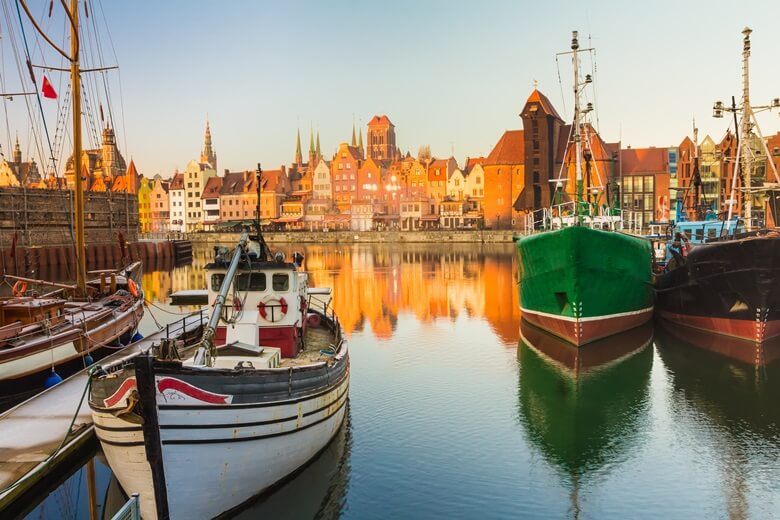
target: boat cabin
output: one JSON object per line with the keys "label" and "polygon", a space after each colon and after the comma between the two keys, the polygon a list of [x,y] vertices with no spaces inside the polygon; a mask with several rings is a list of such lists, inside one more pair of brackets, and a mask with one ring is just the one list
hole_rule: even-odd
{"label": "boat cabin", "polygon": [[[286,262],[283,254],[278,253],[274,261],[257,261],[250,251],[246,260],[242,261],[234,278],[232,289],[224,308],[215,336],[216,347],[239,344],[280,348],[282,358],[293,358],[301,351],[306,326],[308,281],[306,273],[298,272],[298,263]],[[212,306],[215,302],[228,270],[226,262],[216,262],[206,266],[208,301]]]}
{"label": "boat cabin", "polygon": [[22,325],[28,325],[46,321],[52,326],[61,323],[64,319],[64,309],[65,301],[58,299],[22,298],[13,298],[5,301],[0,304],[0,325],[4,326],[19,323]]}
{"label": "boat cabin", "polygon": [[716,240],[720,238],[732,238],[738,234],[745,233],[746,229],[743,221],[736,218],[728,221],[720,220],[686,221],[675,223],[674,232],[680,232],[693,244],[700,244],[712,240]]}

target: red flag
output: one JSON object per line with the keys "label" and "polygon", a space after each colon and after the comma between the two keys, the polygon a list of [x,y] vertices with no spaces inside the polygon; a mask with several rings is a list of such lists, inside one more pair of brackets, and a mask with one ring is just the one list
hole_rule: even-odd
{"label": "red flag", "polygon": [[46,76],[43,76],[42,93],[45,98],[53,99],[57,99],[57,94],[53,87]]}

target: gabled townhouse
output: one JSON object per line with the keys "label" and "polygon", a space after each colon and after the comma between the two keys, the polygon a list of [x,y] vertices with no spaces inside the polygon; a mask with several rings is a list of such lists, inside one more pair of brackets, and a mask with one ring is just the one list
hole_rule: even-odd
{"label": "gabled townhouse", "polygon": [[185,198],[185,193],[184,174],[176,172],[173,177],[169,186],[170,230],[176,232],[182,232],[186,231],[187,217]]}
{"label": "gabled townhouse", "polygon": [[339,207],[348,208],[350,202],[358,197],[357,191],[358,187],[357,175],[362,163],[361,156],[358,148],[351,146],[346,143],[341,143],[331,162],[331,181],[333,188],[333,197],[334,201]]}
{"label": "gabled townhouse", "polygon": [[153,178],[152,189],[150,195],[151,211],[151,231],[156,233],[163,232],[167,232],[170,228],[170,213],[169,206],[170,202],[169,189],[170,182],[165,180],[158,174]]}
{"label": "gabled townhouse", "polygon": [[201,196],[207,181],[211,178],[216,176],[216,172],[210,163],[205,163],[192,160],[187,165],[184,172],[186,215],[186,230],[189,232],[202,230],[204,221],[204,211]]}
{"label": "gabled townhouse", "polygon": [[222,187],[223,181],[222,177],[215,176],[208,179],[201,195],[202,205],[204,212],[203,225],[205,230],[215,230],[217,225],[220,221],[221,216],[220,211],[220,194]]}

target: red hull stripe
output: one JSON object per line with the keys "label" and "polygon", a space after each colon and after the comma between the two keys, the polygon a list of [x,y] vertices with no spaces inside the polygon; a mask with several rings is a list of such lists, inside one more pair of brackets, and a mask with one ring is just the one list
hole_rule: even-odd
{"label": "red hull stripe", "polygon": [[523,309],[522,317],[532,324],[577,346],[583,345],[636,327],[648,321],[652,315],[653,308],[649,308],[635,314],[631,313],[624,313],[614,316],[588,317],[587,321],[573,320],[546,314],[539,314]]}
{"label": "red hull stripe", "polygon": [[164,377],[158,381],[157,386],[160,393],[170,389],[179,392],[197,400],[213,404],[226,404],[229,396],[225,395],[208,392],[178,379],[168,377]]}
{"label": "red hull stripe", "polygon": [[686,315],[663,311],[659,311],[660,316],[669,321],[682,324],[692,328],[754,342],[762,342],[780,336],[780,320],[774,320],[765,322],[758,320],[749,320]]}
{"label": "red hull stripe", "polygon": [[116,391],[110,396],[104,400],[104,406],[109,408],[112,407],[122,400],[126,395],[127,393],[136,388],[136,381],[135,377],[130,377],[124,381]]}

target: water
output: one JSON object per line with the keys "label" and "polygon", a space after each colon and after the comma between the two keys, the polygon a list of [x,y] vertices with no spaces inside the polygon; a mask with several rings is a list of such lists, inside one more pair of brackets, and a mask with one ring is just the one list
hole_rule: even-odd
{"label": "water", "polygon": [[[238,518],[762,518],[780,517],[780,362],[765,363],[778,355],[777,350],[743,352],[744,361],[702,349],[702,345],[736,354],[734,347],[716,339],[687,336],[660,327],[641,329],[592,348],[571,349],[527,326],[520,330],[514,249],[509,245],[363,245],[302,247],[315,285],[334,287],[334,304],[349,337],[352,366],[349,413],[343,429],[321,457],[283,487],[249,505]],[[159,322],[174,320],[182,310],[162,303],[172,290],[204,287],[203,266],[211,250],[196,249],[194,266],[143,275],[144,290],[159,302],[145,318],[145,331],[153,325],[152,313]],[[29,512],[29,518],[87,518],[85,469],[73,468],[76,473]],[[124,500],[97,453],[99,506],[109,513]]]}

